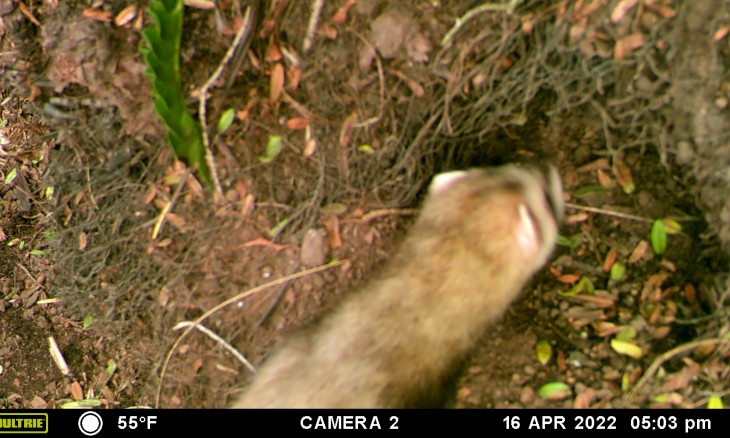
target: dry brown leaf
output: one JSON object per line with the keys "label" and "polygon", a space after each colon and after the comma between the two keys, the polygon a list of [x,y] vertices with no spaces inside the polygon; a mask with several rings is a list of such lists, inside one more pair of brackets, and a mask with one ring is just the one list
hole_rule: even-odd
{"label": "dry brown leaf", "polygon": [[560,371],[565,371],[567,368],[566,359],[565,354],[563,350],[558,350],[556,357],[556,362],[557,366]]}
{"label": "dry brown leaf", "polygon": [[338,25],[342,24],[346,21],[348,12],[351,7],[355,4],[357,0],[347,0],[344,5],[340,7],[330,20],[334,24]]}
{"label": "dry brown leaf", "polygon": [[691,303],[697,302],[697,298],[696,289],[691,283],[687,283],[684,288],[684,296],[687,301]]}
{"label": "dry brown leaf", "polygon": [[41,24],[22,0],[18,2],[18,7],[21,13],[29,20],[35,25],[40,27],[42,25]]}
{"label": "dry brown leaf", "polygon": [[590,304],[594,308],[604,309],[612,307],[614,305],[616,298],[608,293],[598,293],[597,291],[595,295],[588,295],[582,294],[571,297],[572,300],[577,301],[581,301]]}
{"label": "dry brown leaf", "polygon": [[306,128],[309,124],[309,120],[304,117],[294,117],[286,120],[286,125],[287,129],[294,130],[302,130]]}
{"label": "dry brown leaf", "polygon": [[664,18],[672,18],[676,16],[676,12],[671,8],[665,5],[661,5],[655,6],[648,2],[644,4],[647,8],[656,12]]}
{"label": "dry brown leaf", "polygon": [[82,11],[82,16],[89,19],[102,22],[107,22],[111,21],[112,16],[111,12],[96,8],[87,8]]}
{"label": "dry brown leaf", "polygon": [[666,269],[671,272],[676,272],[676,267],[674,263],[668,260],[664,259],[660,261],[660,265]]}
{"label": "dry brown leaf", "polygon": [[619,185],[621,186],[625,193],[630,194],[635,190],[635,186],[631,171],[629,167],[618,157],[615,157],[613,161],[614,165],[613,170],[614,175]]}
{"label": "dry brown leaf", "polygon": [[601,7],[604,2],[603,0],[594,0],[581,9],[579,13],[581,17],[587,17],[591,15],[597,10]]}
{"label": "dry brown leaf", "polygon": [[215,8],[215,3],[210,0],[184,0],[184,5],[190,7],[205,10],[210,10]]}
{"label": "dry brown leaf", "polygon": [[284,69],[281,63],[277,63],[273,65],[271,72],[270,91],[270,100],[274,102],[278,101],[280,97],[283,90],[285,79],[285,74]]}
{"label": "dry brown leaf", "polygon": [[530,34],[534,28],[535,20],[535,14],[529,13],[519,17],[522,23],[521,30],[523,34]]}
{"label": "dry brown leaf", "polygon": [[303,153],[304,157],[311,157],[314,153],[316,149],[317,145],[317,144],[316,140],[312,138],[307,140],[305,146]]}
{"label": "dry brown leaf", "polygon": [[397,70],[392,70],[391,73],[398,78],[404,82],[413,93],[417,97],[422,97],[425,93],[424,88],[416,81],[410,78],[403,73]]}
{"label": "dry brown leaf", "polygon": [[671,327],[669,326],[661,326],[654,328],[651,334],[654,339],[663,339],[667,336],[668,336],[671,331]]}
{"label": "dry brown leaf", "polygon": [[584,222],[588,219],[588,214],[586,213],[579,213],[572,215],[568,216],[565,220],[565,224],[569,224],[567,225],[574,224]]}
{"label": "dry brown leaf", "polygon": [[126,7],[115,16],[114,20],[114,24],[119,27],[123,26],[127,24],[136,17],[137,13],[137,9],[136,5],[132,4]]}
{"label": "dry brown leaf", "polygon": [[595,397],[595,392],[592,388],[586,387],[581,393],[577,394],[574,400],[573,404],[573,408],[578,409],[586,409],[590,407]]}
{"label": "dry brown leaf", "polygon": [[170,212],[165,215],[166,220],[167,220],[174,225],[177,229],[182,231],[184,228],[186,223],[185,219],[181,216]]}
{"label": "dry brown leaf", "polygon": [[88,241],[88,237],[86,233],[82,230],[79,235],[79,250],[85,250],[87,246]]}
{"label": "dry brown leaf", "polygon": [[617,258],[618,254],[616,249],[615,248],[611,248],[607,254],[604,260],[603,267],[604,272],[609,272],[611,269]]}
{"label": "dry brown leaf", "polygon": [[616,184],[614,180],[603,170],[598,168],[597,172],[597,176],[599,183],[602,187],[606,189],[610,189],[614,188]]}
{"label": "dry brown leaf", "polygon": [[81,385],[77,382],[79,381],[75,381],[73,382],[72,382],[69,389],[72,397],[75,401],[78,401],[83,400],[83,391]]}
{"label": "dry brown leaf", "polygon": [[338,34],[338,33],[337,29],[330,25],[325,23],[326,24],[321,25],[319,29],[318,28],[318,33],[331,40],[335,40],[337,38]]}
{"label": "dry brown leaf", "polygon": [[343,123],[340,133],[339,138],[339,142],[340,146],[347,146],[350,142],[354,128],[354,126],[357,120],[357,114],[354,112],[348,116]]}
{"label": "dry brown leaf", "polygon": [[270,40],[265,59],[270,62],[279,62],[282,58],[282,53],[279,47],[278,41],[273,36]]}
{"label": "dry brown leaf", "polygon": [[240,121],[244,121],[248,119],[250,115],[250,110],[246,108],[243,109],[236,112],[236,119]]}
{"label": "dry brown leaf", "polygon": [[611,14],[611,22],[616,23],[619,21],[624,18],[624,17],[632,8],[638,4],[638,0],[621,0],[614,8]]}
{"label": "dry brown leaf", "polygon": [[647,252],[649,247],[649,243],[645,240],[641,240],[634,249],[629,257],[628,262],[629,264],[633,264],[637,262],[642,259]]}
{"label": "dry brown leaf", "polygon": [[342,246],[342,242],[341,238],[340,229],[339,219],[337,215],[331,215],[326,219],[324,220],[324,224],[327,231],[328,241],[330,248],[334,250]]}
{"label": "dry brown leaf", "polygon": [[144,204],[147,205],[156,197],[157,191],[154,187],[151,187],[150,189],[145,196],[144,200]]}
{"label": "dry brown leaf", "polygon": [[550,265],[549,264],[548,269],[552,275],[556,278],[563,274],[561,272],[557,267],[554,266],[554,265]]}
{"label": "dry brown leaf", "polygon": [[607,158],[601,158],[597,160],[582,166],[575,170],[579,173],[592,172],[596,170],[606,170],[611,169]]}
{"label": "dry brown leaf", "polygon": [[247,217],[254,209],[255,205],[255,195],[248,193],[243,199],[242,205],[240,211],[240,216],[243,218]]}
{"label": "dry brown leaf", "polygon": [[557,280],[562,283],[567,284],[573,284],[579,281],[581,277],[581,276],[573,274],[564,274],[566,275],[561,275],[557,277]]}
{"label": "dry brown leaf", "polygon": [[287,80],[287,84],[288,82],[287,88],[292,91],[297,91],[302,75],[302,69],[293,65],[292,67],[287,68],[286,72]]}
{"label": "dry brown leaf", "polygon": [[730,31],[730,26],[725,25],[716,30],[713,35],[713,41],[717,42],[724,38]]}
{"label": "dry brown leaf", "polygon": [[592,323],[596,336],[601,337],[607,337],[619,333],[625,329],[625,327],[619,326],[613,323],[605,321],[596,321]]}
{"label": "dry brown leaf", "polygon": [[640,47],[644,44],[644,36],[638,33],[634,33],[621,38],[617,40],[614,49],[614,57],[617,61],[623,59],[634,50]]}
{"label": "dry brown leaf", "polygon": [[262,237],[257,238],[252,240],[241,245],[243,248],[254,247],[268,247],[273,249],[278,252],[285,248],[287,246],[275,243]]}

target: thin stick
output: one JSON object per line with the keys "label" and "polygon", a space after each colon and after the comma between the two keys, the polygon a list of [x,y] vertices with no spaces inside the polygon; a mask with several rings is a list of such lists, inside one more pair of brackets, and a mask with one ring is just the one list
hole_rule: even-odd
{"label": "thin stick", "polygon": [[189,321],[185,321],[177,324],[173,327],[173,330],[177,331],[185,328],[192,327],[205,334],[228,351],[253,373],[257,373],[255,367],[236,349],[214,332],[206,327]]}
{"label": "thin stick", "polygon": [[202,322],[210,316],[222,309],[241,300],[268,288],[296,279],[345,264],[349,260],[341,260],[331,263],[303,271],[287,276],[278,279],[253,288],[247,291],[230,298],[207,311],[193,322],[193,324],[185,329],[172,345],[165,358],[162,365],[155,403],[155,408],[159,407],[162,385],[168,365],[174,353],[180,344],[190,333],[196,325]]}
{"label": "thin stick", "polygon": [[672,349],[657,357],[641,378],[626,397],[626,403],[629,404],[634,400],[639,391],[654,375],[665,362],[677,355],[688,352],[700,347],[709,346],[725,343],[730,344],[730,339],[724,338],[713,338],[686,343]]}
{"label": "thin stick", "polygon": [[181,181],[178,185],[174,194],[172,198],[164,207],[160,213],[157,220],[154,225],[151,237],[152,240],[155,240],[159,233],[162,229],[166,216],[172,209],[178,199],[187,180],[191,172],[189,167],[185,172]]}
{"label": "thin stick", "polygon": [[226,53],[223,59],[214,72],[205,83],[197,92],[199,93],[199,119],[202,131],[203,143],[206,153],[206,162],[211,171],[211,174],[215,188],[217,194],[222,197],[222,190],[218,176],[214,158],[210,146],[210,141],[207,130],[207,117],[206,112],[208,91],[212,86],[220,77],[225,67],[234,55],[251,25],[249,18],[251,11],[251,7],[247,6],[242,23],[236,34],[233,42]]}
{"label": "thin stick", "polygon": [[511,14],[522,1],[523,0],[512,0],[507,4],[499,4],[489,3],[473,8],[461,17],[457,18],[454,25],[444,36],[441,41],[441,46],[444,47],[450,43],[455,33],[468,21],[482,13],[492,11],[501,11]]}
{"label": "thin stick", "polygon": [[312,10],[308,24],[305,36],[302,47],[304,53],[308,52],[311,48],[313,44],[314,34],[316,30],[319,19],[324,2],[324,0],[315,0],[312,5]]}
{"label": "thin stick", "polygon": [[610,210],[591,207],[578,205],[571,203],[565,203],[565,206],[577,210],[586,211],[594,213],[617,217],[625,219],[633,220],[650,223],[655,222],[651,219],[643,217],[614,211]]}
{"label": "thin stick", "polygon": [[377,51],[364,37],[357,33],[354,34],[373,52],[377,68],[379,80],[379,96],[380,102],[378,114],[375,116],[357,123],[353,126],[356,128],[363,128],[378,122],[383,116],[385,105],[385,82],[383,69],[381,60],[377,53]]}

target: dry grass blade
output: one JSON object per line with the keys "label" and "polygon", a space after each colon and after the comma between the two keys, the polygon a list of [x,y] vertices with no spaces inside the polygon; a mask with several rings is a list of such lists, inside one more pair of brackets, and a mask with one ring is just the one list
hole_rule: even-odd
{"label": "dry grass blade", "polygon": [[310,269],[286,276],[253,288],[247,291],[230,298],[207,311],[193,322],[183,331],[170,348],[162,364],[155,402],[155,407],[159,408],[163,380],[170,360],[182,341],[189,335],[194,328],[213,314],[226,307],[250,296],[274,286],[299,278],[336,267],[340,266],[348,262],[347,260],[342,260]]}

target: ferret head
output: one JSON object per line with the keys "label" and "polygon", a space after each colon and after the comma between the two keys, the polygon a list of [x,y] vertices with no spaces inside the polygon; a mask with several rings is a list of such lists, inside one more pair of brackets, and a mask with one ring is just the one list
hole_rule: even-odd
{"label": "ferret head", "polygon": [[472,237],[475,245],[487,246],[490,251],[500,251],[504,257],[518,263],[522,263],[531,273],[541,267],[547,260],[556,242],[559,224],[562,220],[564,205],[560,180],[555,168],[520,167],[509,165],[503,167],[450,172],[437,175],[433,180],[421,215],[424,222],[436,226],[435,230],[457,230]]}

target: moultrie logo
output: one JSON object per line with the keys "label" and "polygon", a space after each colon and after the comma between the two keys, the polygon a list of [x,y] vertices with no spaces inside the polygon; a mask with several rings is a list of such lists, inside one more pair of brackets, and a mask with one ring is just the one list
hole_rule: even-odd
{"label": "moultrie logo", "polygon": [[0,413],[0,434],[7,433],[48,433],[48,413]]}

